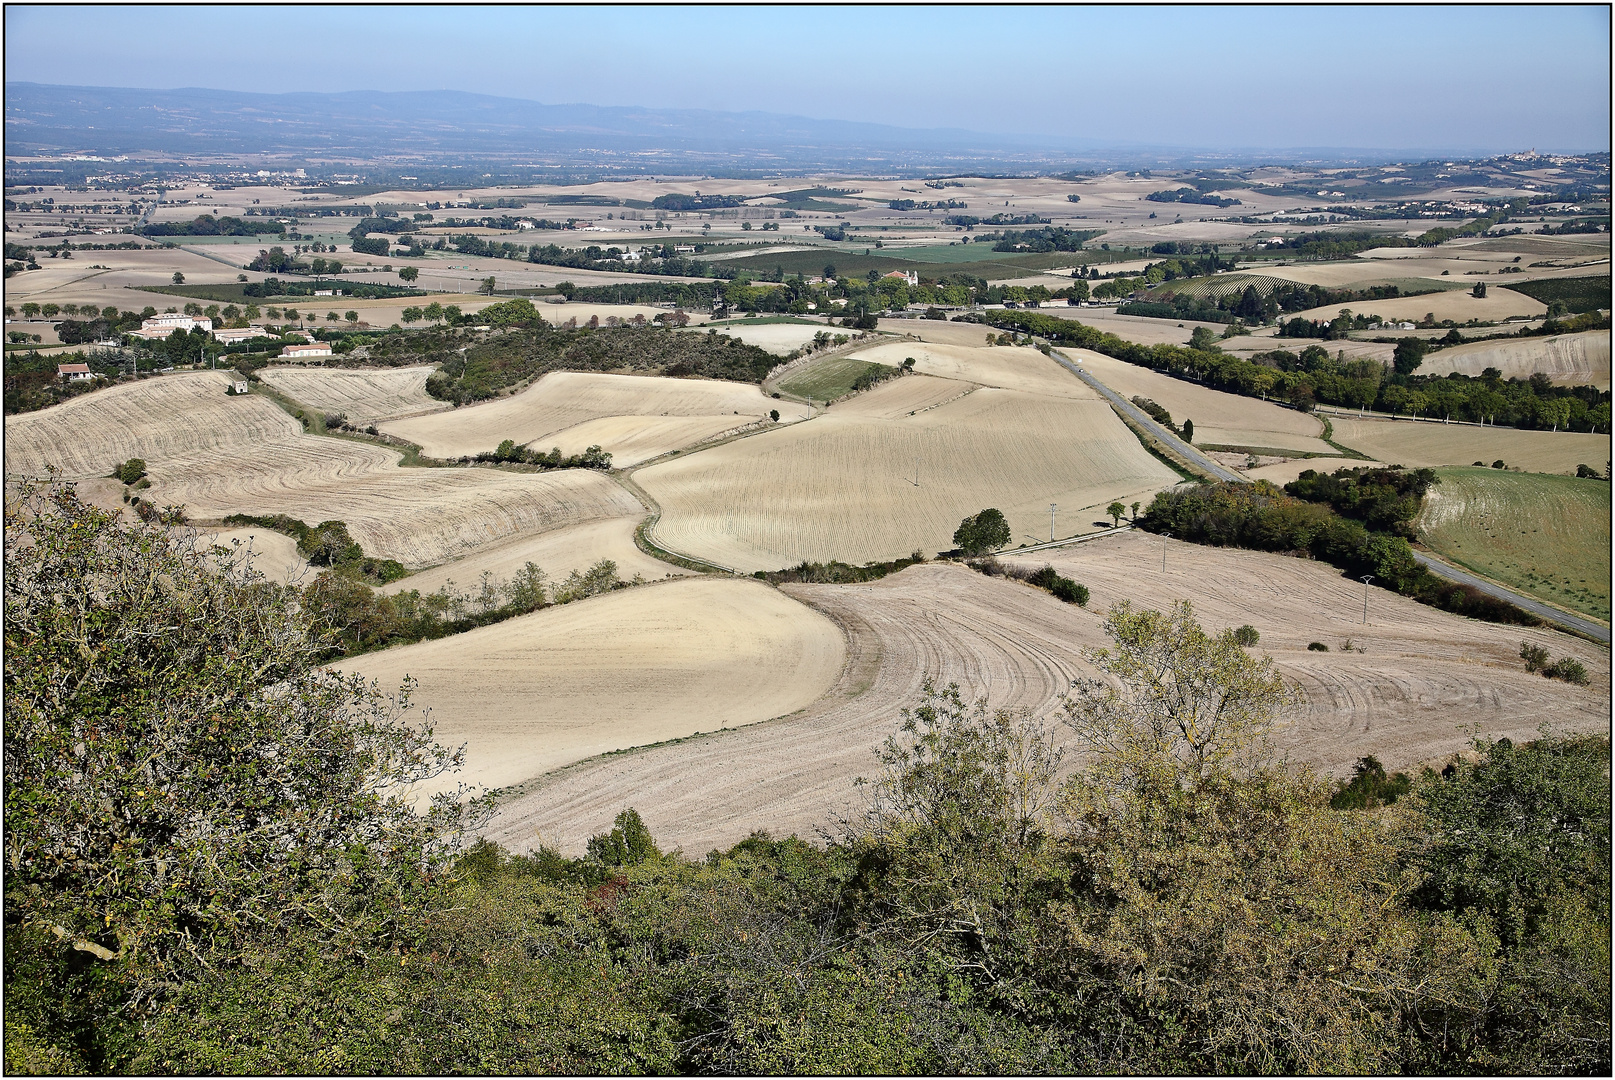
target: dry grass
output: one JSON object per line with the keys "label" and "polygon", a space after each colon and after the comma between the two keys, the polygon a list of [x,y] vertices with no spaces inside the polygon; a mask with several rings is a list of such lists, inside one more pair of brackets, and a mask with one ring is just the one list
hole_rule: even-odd
{"label": "dry grass", "polygon": [[568,429],[612,418],[618,423],[595,426],[569,442],[590,436],[614,456],[614,464],[625,465],[697,442],[730,429],[758,422],[777,408],[786,422],[809,415],[808,408],[768,398],[755,385],[714,380],[554,372],[514,396],[438,414],[384,424],[381,430],[421,445],[427,455],[446,459],[492,450],[505,438],[543,450],[568,441]]}
{"label": "dry grass", "polygon": [[1048,503],[1062,507],[1058,527],[1066,534],[1085,528],[1110,499],[1142,499],[1178,478],[1146,452],[1105,403],[1040,396],[988,387],[910,417],[916,390],[929,391],[928,382],[910,377],[889,382],[809,423],[762,434],[645,469],[636,478],[664,509],[657,538],[675,549],[750,571],[834,558],[857,562],[949,548],[960,519],[987,506],[998,507],[1009,519],[1017,542],[1048,535]]}
{"label": "dry grass", "polygon": [[425,393],[426,380],[436,368],[430,364],[402,368],[358,369],[316,368],[264,368],[258,374],[274,389],[307,406],[329,413],[343,413],[354,424],[368,424],[378,420],[404,417],[443,410],[450,407],[449,403],[433,399]]}
{"label": "dry grass", "polygon": [[1610,458],[1611,436],[1580,433],[1530,431],[1501,427],[1483,427],[1402,420],[1396,421],[1331,417],[1335,441],[1386,463],[1418,467],[1446,465],[1468,465],[1479,459],[1489,464],[1500,458],[1510,466],[1533,472],[1574,473],[1576,466],[1583,463],[1599,466]]}
{"label": "dry grass", "polygon": [[1611,492],[1609,482],[1536,474],[1520,474],[1485,468],[1464,467],[1439,470],[1441,482],[1428,493],[1418,523],[1420,538],[1439,554],[1471,570],[1565,608],[1607,621],[1610,617],[1610,530]]}
{"label": "dry grass", "polygon": [[[1160,573],[1161,539],[1124,532],[1061,554],[1024,556],[1034,566],[1050,562],[1094,591],[1088,611],[1062,604],[1041,590],[946,565],[919,566],[867,586],[785,586],[783,590],[831,616],[847,633],[852,655],[836,686],[798,718],[589,762],[534,784],[493,822],[487,834],[518,850],[543,837],[573,852],[631,801],[662,843],[696,851],[733,843],[759,828],[806,836],[857,804],[852,780],[877,768],[871,749],[896,727],[898,710],[916,699],[922,678],[958,682],[966,695],[1047,715],[1077,676],[1091,673],[1080,652],[1103,643],[1101,613],[1122,597],[1155,609],[1188,597],[1209,629],[1253,623],[1284,674],[1300,683],[1308,702],[1285,719],[1276,736],[1281,751],[1334,775],[1344,775],[1358,757],[1373,753],[1392,769],[1440,758],[1465,746],[1473,728],[1492,737],[1532,738],[1545,720],[1560,730],[1609,731],[1609,651],[1551,631],[1504,627],[1462,619],[1375,589],[1367,629],[1360,625],[1362,586],[1324,565],[1280,556],[1169,543],[1168,572]],[[1521,637],[1582,660],[1592,675],[1591,686],[1575,687],[1526,673],[1517,656]],[[1330,654],[1307,652],[1313,639],[1331,645]],[[1339,651],[1348,635],[1365,653]]]}
{"label": "dry grass", "polygon": [[418,680],[417,703],[431,709],[438,739],[448,745],[467,744],[467,767],[458,779],[491,786],[508,785],[596,754],[759,722],[795,712],[817,699],[836,681],[847,655],[843,635],[829,619],[760,582],[697,578],[615,592],[442,639],[355,658],[339,666],[396,687],[407,675]]}
{"label": "dry grass", "polygon": [[294,539],[284,534],[265,529],[253,528],[202,531],[202,539],[206,542],[230,548],[239,543],[239,548],[249,552],[251,568],[276,583],[306,583],[313,580],[315,573],[298,549]]}

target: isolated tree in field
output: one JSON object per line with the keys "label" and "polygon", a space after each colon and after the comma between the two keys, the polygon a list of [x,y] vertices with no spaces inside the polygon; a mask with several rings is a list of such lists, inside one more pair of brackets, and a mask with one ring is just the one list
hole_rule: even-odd
{"label": "isolated tree in field", "polygon": [[1117,501],[1111,503],[1107,508],[1106,513],[1113,517],[1113,527],[1119,526],[1119,519],[1125,511],[1126,507],[1121,502]]}
{"label": "isolated tree in field", "polygon": [[496,280],[493,275],[481,280],[479,287],[479,293],[486,295],[493,295],[496,290]]}
{"label": "isolated tree in field", "polygon": [[184,284],[185,279],[183,273],[178,271],[175,271],[172,276],[172,284],[177,285]]}
{"label": "isolated tree in field", "polygon": [[1487,294],[1487,287],[1485,282],[1477,282],[1472,289],[1472,296],[1476,298],[1484,298]]}
{"label": "isolated tree in field", "polygon": [[403,309],[401,313],[401,320],[407,325],[420,321],[424,315],[420,306],[411,306]]}
{"label": "isolated tree in field", "polygon": [[1011,541],[1011,533],[1007,521],[998,509],[988,508],[962,520],[953,537],[953,541],[966,555],[981,555],[1003,548]]}
{"label": "isolated tree in field", "polygon": [[426,879],[452,853],[474,807],[448,795],[416,808],[412,789],[458,765],[461,758],[403,720],[408,688],[394,701],[363,681],[315,667],[323,639],[292,591],[251,572],[245,556],[155,524],[123,525],[118,515],[80,503],[70,488],[26,484],[5,510],[4,637],[5,911],[8,968],[22,956],[44,977],[74,987],[63,1024],[96,1026],[144,1009],[182,984],[231,963],[253,942],[276,947],[291,933],[313,933],[332,954],[358,960],[384,953]]}
{"label": "isolated tree in field", "polygon": [[1136,522],[1142,502],[1136,501],[1131,504],[1131,516]]}
{"label": "isolated tree in field", "polygon": [[1192,420],[1185,419],[1182,428],[1182,437],[1186,443],[1192,443],[1194,438],[1194,426]]}
{"label": "isolated tree in field", "polygon": [[419,276],[419,272],[418,268],[411,266],[407,266],[400,269],[398,272],[399,277],[406,282],[411,283],[417,280]]}
{"label": "isolated tree in field", "polygon": [[359,320],[359,313],[355,310],[347,310],[344,315],[344,319],[351,324],[356,324]]}

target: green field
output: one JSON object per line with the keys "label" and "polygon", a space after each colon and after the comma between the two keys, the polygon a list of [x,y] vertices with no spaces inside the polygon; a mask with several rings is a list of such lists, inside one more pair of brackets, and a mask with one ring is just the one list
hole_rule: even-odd
{"label": "green field", "polygon": [[[842,247],[818,246],[813,249],[754,256],[713,260],[714,264],[760,274],[780,268],[787,275],[818,276],[826,265],[834,265],[838,276],[862,276],[873,270],[883,274],[894,270],[915,272],[926,278],[943,278],[960,273],[993,279],[1004,279],[1037,275],[1057,266],[1072,266],[1087,261],[1082,253],[1061,252],[1030,254],[991,253],[988,245],[982,245],[984,251],[997,257],[965,260],[924,262],[918,258],[920,252],[937,252],[936,247],[906,249],[910,254],[895,254],[905,249],[875,249],[871,243],[865,256],[863,245]],[[974,250],[975,244],[953,249],[942,247],[940,251]]]}
{"label": "green field", "polygon": [[1532,473],[1514,473],[1486,468],[1462,467],[1436,470],[1442,481],[1428,496],[1418,524],[1419,537],[1436,553],[1466,568],[1560,606],[1608,621],[1611,615],[1611,484],[1602,481]]}
{"label": "green field", "polygon": [[1597,309],[1608,309],[1611,305],[1611,276],[1600,276],[1551,278],[1505,284],[1506,288],[1521,293],[1546,304],[1562,300],[1570,312],[1578,314]]}
{"label": "green field", "polygon": [[845,357],[833,357],[809,365],[791,375],[779,384],[781,391],[816,401],[825,402],[833,400],[852,392],[854,382],[866,372],[880,370],[889,366]]}

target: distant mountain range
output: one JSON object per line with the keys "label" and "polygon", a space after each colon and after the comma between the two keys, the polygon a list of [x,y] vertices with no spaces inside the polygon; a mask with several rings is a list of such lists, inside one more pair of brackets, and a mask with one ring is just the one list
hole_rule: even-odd
{"label": "distant mountain range", "polygon": [[1039,169],[1146,164],[1232,164],[1255,160],[1315,160],[1321,156],[1387,161],[1391,155],[1360,151],[1214,152],[955,129],[917,129],[766,113],[546,104],[526,100],[452,91],[263,94],[204,89],[152,90],[7,82],[5,86],[5,130],[7,155],[150,155],[404,164],[471,159],[549,166],[615,167],[639,172],[746,168],[760,170],[848,169],[863,172],[885,169]]}
{"label": "distant mountain range", "polygon": [[986,159],[1047,163],[1058,158],[1087,157],[1104,148],[1098,142],[987,134],[957,129],[909,129],[877,124],[819,120],[768,113],[543,104],[526,100],[452,91],[258,94],[206,89],[155,90],[6,83],[5,128],[8,154],[60,153],[295,156],[331,160],[433,160],[452,156],[598,163],[607,158],[641,157],[733,160],[741,156],[783,166],[860,164],[979,163]]}

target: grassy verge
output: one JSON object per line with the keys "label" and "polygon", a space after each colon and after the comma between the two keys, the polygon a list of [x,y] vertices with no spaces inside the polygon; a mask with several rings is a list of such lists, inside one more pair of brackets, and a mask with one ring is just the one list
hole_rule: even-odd
{"label": "grassy verge", "polygon": [[650,537],[650,531],[659,519],[660,514],[650,514],[635,529],[634,538],[636,546],[644,553],[672,565],[702,573],[718,573],[727,574],[732,572],[727,568],[677,554],[656,544]]}
{"label": "grassy verge", "polygon": [[1514,473],[1486,468],[1454,467],[1435,470],[1442,483],[1428,495],[1418,523],[1420,539],[1435,553],[1457,565],[1564,609],[1607,621],[1611,618],[1611,485],[1605,481],[1532,473]]}
{"label": "grassy verge", "polygon": [[778,384],[781,391],[815,401],[832,401],[853,392],[859,379],[866,375],[878,375],[892,371],[889,366],[844,356],[838,356],[811,363],[786,377]]}
{"label": "grassy verge", "polygon": [[1333,429],[1332,422],[1326,417],[1319,417],[1324,424],[1321,439],[1339,452],[1341,456],[1358,460],[1373,460],[1370,456],[1345,446],[1333,440]]}

